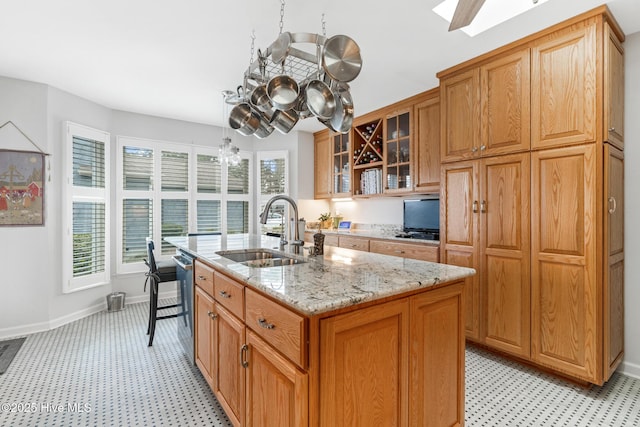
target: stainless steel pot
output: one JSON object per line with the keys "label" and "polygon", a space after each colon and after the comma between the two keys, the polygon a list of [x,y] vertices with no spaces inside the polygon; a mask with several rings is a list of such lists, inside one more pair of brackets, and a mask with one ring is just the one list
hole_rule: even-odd
{"label": "stainless steel pot", "polygon": [[260,117],[251,107],[247,102],[242,102],[233,107],[229,115],[229,124],[231,128],[246,136],[251,135],[256,132],[256,131],[260,125]]}
{"label": "stainless steel pot", "polygon": [[295,110],[291,109],[289,110],[281,110],[275,111],[270,123],[273,127],[283,134],[287,134],[295,125],[299,119],[299,114]]}
{"label": "stainless steel pot", "polygon": [[272,111],[273,105],[267,93],[267,89],[265,83],[256,87],[251,94],[250,102],[254,107],[260,111],[265,112]]}
{"label": "stainless steel pot", "polygon": [[263,115],[260,120],[260,123],[258,128],[254,134],[257,138],[262,139],[268,136],[273,132],[274,128],[270,123],[270,119],[266,116]]}
{"label": "stainless steel pot", "polygon": [[299,95],[299,88],[295,79],[283,73],[270,79],[266,87],[267,94],[274,108],[278,110],[290,110],[295,104]]}
{"label": "stainless steel pot", "polygon": [[317,57],[318,69],[316,79],[311,81],[306,85],[305,92],[306,103],[310,112],[322,119],[329,119],[334,115],[336,108],[336,103],[334,95],[331,90],[330,86],[321,80],[321,73],[319,64],[321,60],[321,48],[319,44],[317,46]]}
{"label": "stainless steel pot", "polygon": [[329,127],[336,132],[345,133],[349,131],[352,125],[354,114],[353,102],[349,90],[343,88],[339,88],[333,91],[336,102],[336,110],[333,116],[327,120],[320,119],[321,122]]}
{"label": "stainless steel pot", "polygon": [[336,35],[326,40],[322,59],[322,65],[326,73],[333,79],[342,82],[349,82],[355,79],[361,71],[362,61],[359,47],[355,41],[349,37],[344,35]]}

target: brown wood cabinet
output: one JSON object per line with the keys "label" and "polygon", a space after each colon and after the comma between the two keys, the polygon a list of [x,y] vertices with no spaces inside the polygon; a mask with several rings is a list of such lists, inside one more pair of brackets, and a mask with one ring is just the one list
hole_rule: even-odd
{"label": "brown wood cabinet", "polygon": [[554,32],[535,41],[532,48],[531,131],[532,139],[531,144],[532,148],[549,148],[596,141],[597,127],[601,120],[598,116],[597,96],[597,82],[598,76],[596,59],[597,53],[595,19],[588,19],[562,30]]}
{"label": "brown wood cabinet", "polygon": [[194,324],[195,344],[195,362],[212,390],[217,389],[217,357],[214,356],[217,349],[215,327],[215,319],[217,316],[215,312],[214,300],[199,286],[195,286],[194,300],[195,312]]}
{"label": "brown wood cabinet", "polygon": [[441,118],[441,163],[475,158],[478,150],[480,135],[480,76],[479,69],[475,68],[470,70],[441,79],[440,84]]}
{"label": "brown wood cabinet", "polygon": [[320,426],[405,426],[409,425],[458,426],[464,423],[464,401],[460,399],[464,394],[464,346],[462,320],[462,283],[452,286],[321,320],[320,325],[320,344],[323,356],[320,360],[320,395],[328,397],[320,400]]}
{"label": "brown wood cabinet", "polygon": [[607,145],[589,144],[537,152],[533,157],[533,203],[541,208],[532,212],[532,231],[534,236],[532,248],[532,358],[539,363],[580,379],[600,384],[608,379],[623,357],[623,268],[624,264],[623,241],[623,218],[619,206],[623,204],[623,157],[621,152]]}
{"label": "brown wood cabinet", "polygon": [[435,89],[428,92],[426,96],[427,100],[417,103],[414,107],[415,124],[414,151],[413,157],[415,184],[415,192],[434,193],[438,193],[440,189],[440,104],[439,89]]}
{"label": "brown wood cabinet", "polygon": [[446,263],[474,268],[478,271],[477,275],[467,279],[465,299],[466,321],[465,327],[468,338],[519,356],[529,356],[529,223],[529,153],[523,153],[443,165],[442,179],[445,184],[441,201],[443,216],[441,233],[442,261]]}
{"label": "brown wood cabinet", "polygon": [[332,154],[331,148],[332,142],[330,138],[328,129],[314,134],[314,199],[320,199],[331,198]]}
{"label": "brown wood cabinet", "polygon": [[430,425],[435,426],[462,425],[464,414],[464,345],[462,296],[463,282],[444,284],[435,289],[426,289],[372,303],[309,317],[300,314],[254,289],[217,271],[213,273],[216,290],[220,280],[242,288],[244,297],[244,322],[229,310],[231,297],[215,299],[196,285],[196,363],[205,377],[215,377],[208,383],[234,426],[285,426],[297,427],[313,425],[386,426]]}
{"label": "brown wood cabinet", "polygon": [[414,186],[412,173],[413,155],[413,133],[414,133],[412,121],[413,117],[413,106],[408,106],[397,110],[391,111],[386,115],[384,123],[384,161],[383,174],[384,188],[383,192],[389,194],[400,194],[413,192]]}
{"label": "brown wood cabinet", "polygon": [[605,140],[614,146],[622,150],[624,146],[624,82],[625,78],[624,69],[624,49],[616,33],[607,22],[605,28],[604,59],[604,83],[603,104]]}
{"label": "brown wood cabinet", "polygon": [[624,354],[624,159],[623,152],[609,145],[605,145],[604,160],[604,183],[606,206],[604,226],[604,245],[606,258],[603,296],[604,300],[604,329],[605,367],[604,378],[609,378],[621,361]]}
{"label": "brown wood cabinet", "polygon": [[[480,274],[467,280],[465,299],[467,338],[579,380],[600,384],[607,380],[623,358],[623,217],[619,207],[623,202],[623,104],[624,94],[622,34],[607,8],[603,6],[438,74],[441,79],[442,147],[443,163],[441,178],[441,261],[476,268]],[[458,121],[479,117],[480,146],[476,145],[474,127],[460,128]],[[473,97],[478,93],[480,113],[473,111]],[[480,91],[473,90],[479,72]],[[527,84],[530,59],[530,89]],[[530,90],[530,108],[526,102]]]}
{"label": "brown wood cabinet", "polygon": [[218,369],[218,386],[215,392],[219,402],[235,427],[245,425],[245,378],[246,372],[243,366],[239,362],[246,343],[245,327],[242,321],[238,319],[220,305],[217,305],[217,328],[216,332],[217,338],[217,350],[216,354]]}
{"label": "brown wood cabinet", "polygon": [[402,243],[389,240],[384,240],[372,239],[369,243],[369,251],[376,253],[420,260],[432,262],[439,262],[439,246],[431,246],[422,244]]}
{"label": "brown wood cabinet", "polygon": [[347,236],[339,236],[339,246],[343,248],[352,249],[363,251],[369,251],[369,239],[367,238]]}
{"label": "brown wood cabinet", "polygon": [[247,331],[247,355],[246,390],[247,394],[246,413],[246,425],[256,427],[268,426],[297,427],[309,425],[308,414],[309,410],[308,399],[308,374],[297,367],[281,355],[252,331]]}

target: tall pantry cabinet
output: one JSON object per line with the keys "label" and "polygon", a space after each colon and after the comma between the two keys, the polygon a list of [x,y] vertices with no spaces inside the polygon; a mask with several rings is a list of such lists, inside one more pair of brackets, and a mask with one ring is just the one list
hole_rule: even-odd
{"label": "tall pantry cabinet", "polygon": [[475,267],[479,274],[466,280],[465,297],[467,339],[579,380],[599,384],[605,383],[623,358],[623,224],[624,72],[623,35],[605,5],[519,41],[440,73],[441,86],[441,217],[441,262]]}

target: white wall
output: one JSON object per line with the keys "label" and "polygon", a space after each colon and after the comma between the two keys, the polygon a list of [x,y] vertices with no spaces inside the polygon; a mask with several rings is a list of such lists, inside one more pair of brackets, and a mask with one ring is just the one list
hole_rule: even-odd
{"label": "white wall", "polygon": [[[45,183],[45,225],[24,227],[0,227],[0,307],[0,336],[21,334],[25,325],[34,324],[44,328],[48,328],[50,290],[52,286],[59,286],[59,279],[53,277],[51,269],[56,260],[51,250],[52,236],[59,227],[55,213],[51,210],[49,205],[55,198],[58,191],[54,181]],[[54,148],[49,140],[47,130],[47,87],[40,84],[0,77],[0,125],[10,120],[14,123],[44,151],[54,154]],[[37,151],[35,147],[9,124],[0,130],[0,148]],[[55,155],[51,155],[46,161],[54,160]]]}
{"label": "white wall", "polygon": [[625,138],[625,239],[625,354],[622,369],[625,372],[640,378],[640,311],[637,307],[640,303],[640,262],[640,222],[636,220],[640,211],[640,192],[636,187],[640,181],[640,114],[640,49],[640,32],[627,37],[625,44]]}

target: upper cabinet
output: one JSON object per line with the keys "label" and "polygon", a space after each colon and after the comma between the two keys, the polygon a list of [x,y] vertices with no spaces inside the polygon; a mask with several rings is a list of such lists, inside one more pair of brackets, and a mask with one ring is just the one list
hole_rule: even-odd
{"label": "upper cabinet", "polygon": [[531,132],[532,140],[531,144],[533,149],[555,147],[592,142],[596,142],[598,120],[597,93],[596,29],[595,20],[591,19],[569,27],[565,30],[552,33],[537,40],[532,47]]}
{"label": "upper cabinet", "polygon": [[314,134],[314,198],[316,199],[331,198],[331,188],[330,184],[331,176],[331,161],[332,153],[331,140],[327,129]]}
{"label": "upper cabinet", "polygon": [[332,160],[331,183],[331,193],[332,197],[350,197],[352,193],[351,182],[351,163],[350,138],[351,132],[345,133],[336,133],[331,136],[332,142]]}
{"label": "upper cabinet", "polygon": [[622,150],[624,146],[624,52],[622,44],[609,24],[605,23],[605,30],[604,55],[604,73],[605,79],[604,88],[604,123],[603,127],[606,141]]}
{"label": "upper cabinet", "polygon": [[480,76],[481,134],[479,152],[481,156],[486,156],[526,151],[530,149],[530,53],[529,49],[523,49],[512,54],[499,58],[480,67]]}
{"label": "upper cabinet", "polygon": [[384,192],[389,193],[406,193],[413,191],[413,185],[411,173],[412,155],[411,145],[412,133],[412,128],[411,121],[413,108],[411,107],[396,111],[390,112],[385,119],[385,135]]}
{"label": "upper cabinet", "polygon": [[479,84],[480,78],[478,68],[473,69],[444,79],[440,82],[441,103],[441,162],[470,159],[476,157],[479,144],[480,102]]}
{"label": "upper cabinet", "polygon": [[498,58],[464,72],[452,75],[441,80],[441,91],[442,105],[441,158],[443,162],[456,161],[494,155],[519,152],[529,150],[530,146],[530,49],[525,49]]}
{"label": "upper cabinet", "polygon": [[414,153],[413,157],[415,184],[415,192],[438,193],[440,189],[440,98],[438,88],[428,92],[424,101],[417,103],[414,107]]}
{"label": "upper cabinet", "polygon": [[350,197],[352,193],[351,184],[351,164],[350,159],[351,155],[350,144],[351,132],[343,134],[331,134],[328,130],[324,130],[314,135],[314,195],[315,199],[320,199],[338,197]]}

